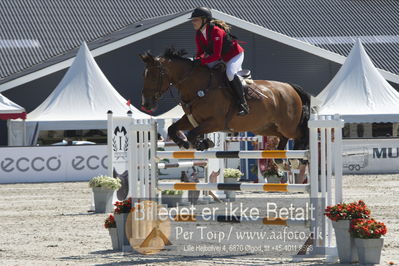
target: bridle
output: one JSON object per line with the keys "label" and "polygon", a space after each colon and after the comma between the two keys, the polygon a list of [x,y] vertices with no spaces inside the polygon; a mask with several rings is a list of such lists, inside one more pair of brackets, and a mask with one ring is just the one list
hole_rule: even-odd
{"label": "bridle", "polygon": [[154,94],[155,100],[156,101],[158,101],[161,97],[164,91],[162,90],[162,86],[164,79],[164,75],[168,76],[169,84],[165,91],[169,90],[172,85],[176,87],[190,77],[195,68],[195,66],[193,63],[191,69],[184,74],[183,77],[176,82],[172,82],[171,83],[170,78],[166,72],[164,67],[163,67],[161,62],[158,61],[160,65],[148,66],[147,67],[147,71],[148,69],[152,69],[154,68],[159,69],[157,85],[157,87]]}
{"label": "bridle", "polygon": [[[163,78],[166,73],[164,67],[160,64],[158,65],[147,67],[147,71],[149,69],[158,68],[159,70],[157,85],[157,87],[155,91],[154,95],[156,102],[161,97],[163,92],[162,89]],[[171,84],[169,82],[169,85],[167,89],[169,88]]]}

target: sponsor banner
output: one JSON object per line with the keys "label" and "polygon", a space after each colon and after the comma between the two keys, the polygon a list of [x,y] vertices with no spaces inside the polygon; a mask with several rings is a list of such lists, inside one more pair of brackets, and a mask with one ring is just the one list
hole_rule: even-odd
{"label": "sponsor banner", "polygon": [[112,126],[111,130],[112,134],[108,138],[108,142],[111,143],[111,154],[113,169],[110,169],[109,175],[115,177],[124,178],[128,179],[128,170],[129,164],[128,160],[129,144],[130,146],[128,130],[130,128],[131,118],[129,117],[112,117]]}
{"label": "sponsor banner", "polygon": [[399,139],[347,139],[343,141],[343,170],[344,174],[370,174],[399,173]]}
{"label": "sponsor banner", "polygon": [[0,149],[0,183],[38,182],[79,181],[88,181],[93,177],[99,175],[107,175],[107,170],[108,160],[106,150],[106,145],[86,145],[82,146],[57,146],[35,147],[6,147]]}

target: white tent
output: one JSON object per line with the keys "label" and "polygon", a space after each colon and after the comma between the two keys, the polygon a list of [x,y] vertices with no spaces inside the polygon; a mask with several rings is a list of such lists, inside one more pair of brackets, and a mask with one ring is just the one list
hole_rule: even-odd
{"label": "white tent", "polygon": [[355,44],[345,62],[339,71],[333,79],[327,86],[314,100],[312,104],[317,106],[318,113],[322,115],[328,115],[341,114],[345,122],[352,123],[394,122],[399,122],[399,94],[383,77],[375,67],[366,53],[359,39]]}
{"label": "white tent", "polygon": [[0,119],[6,120],[11,119],[16,119],[20,118],[21,119],[25,119],[26,117],[25,109],[17,104],[13,102],[1,94],[0,95]]}
{"label": "white tent", "polygon": [[[139,119],[150,118],[150,116],[143,113],[131,105],[127,106],[127,101],[120,95],[110,83],[97,65],[88,48],[85,42],[80,48],[73,63],[61,81],[52,93],[48,97],[45,101],[29,114],[26,123],[27,134],[25,144],[32,145],[36,143],[39,132],[43,130],[71,130],[94,129],[107,129],[107,111],[110,110],[116,115],[125,115],[131,109],[133,117]],[[23,145],[24,143],[21,134],[23,126],[20,121],[11,121],[9,129],[10,141],[9,145]]]}

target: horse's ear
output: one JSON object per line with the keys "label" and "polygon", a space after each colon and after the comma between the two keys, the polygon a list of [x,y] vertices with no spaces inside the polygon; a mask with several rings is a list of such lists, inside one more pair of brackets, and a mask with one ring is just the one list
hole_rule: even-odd
{"label": "horse's ear", "polygon": [[142,54],[139,54],[140,58],[144,61],[142,62],[148,63],[146,64],[152,63],[156,60],[154,58],[150,53],[146,52]]}

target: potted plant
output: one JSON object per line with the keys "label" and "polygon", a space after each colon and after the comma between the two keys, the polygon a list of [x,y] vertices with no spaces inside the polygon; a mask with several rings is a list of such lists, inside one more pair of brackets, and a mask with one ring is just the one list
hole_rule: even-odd
{"label": "potted plant", "polygon": [[115,190],[118,190],[121,186],[121,181],[119,178],[115,178],[101,175],[93,178],[89,181],[89,187],[91,187],[94,195],[95,212],[100,213],[104,213],[108,211],[112,211],[112,203],[113,197]]}
{"label": "potted plant", "polygon": [[124,246],[129,245],[129,241],[126,235],[126,232],[125,227],[128,216],[132,208],[132,200],[133,199],[129,198],[128,199],[121,201],[117,201],[113,204],[115,205],[114,214],[118,236],[120,248]]}
{"label": "potted plant", "polygon": [[355,248],[354,239],[350,234],[350,221],[353,219],[364,218],[368,218],[370,214],[370,211],[366,205],[361,199],[357,202],[349,203],[340,203],[332,206],[328,206],[325,210],[325,214],[332,222],[333,227],[335,232],[336,239],[336,243],[338,251],[339,258],[341,263],[352,263],[358,261],[357,252]]}
{"label": "potted plant", "polygon": [[224,182],[227,183],[237,183],[238,180],[244,175],[239,169],[229,168],[225,168],[223,172]]}
{"label": "potted plant", "polygon": [[115,218],[111,213],[105,220],[104,226],[107,230],[108,229],[111,239],[112,245],[113,250],[117,250],[121,249],[120,245],[119,244],[118,234],[116,225]]}
{"label": "potted plant", "polygon": [[359,258],[359,262],[362,264],[379,264],[384,240],[381,236],[387,234],[387,229],[384,223],[375,221],[374,219],[354,219],[351,223],[350,231],[355,240],[355,243],[357,250]]}
{"label": "potted plant", "polygon": [[266,169],[263,173],[263,177],[267,180],[267,183],[281,183],[282,177],[284,177],[284,174],[278,168],[277,164],[276,164],[271,160],[270,160]]}
{"label": "potted plant", "polygon": [[[225,168],[223,174],[225,183],[237,183],[240,178],[244,175],[239,169],[229,168]],[[236,197],[236,192],[234,191],[225,191],[226,199],[231,200],[229,201],[234,201]]]}
{"label": "potted plant", "polygon": [[176,207],[178,203],[182,203],[182,199],[183,191],[175,190],[163,190],[162,193],[162,198],[161,200],[162,204],[166,204],[169,207]]}

